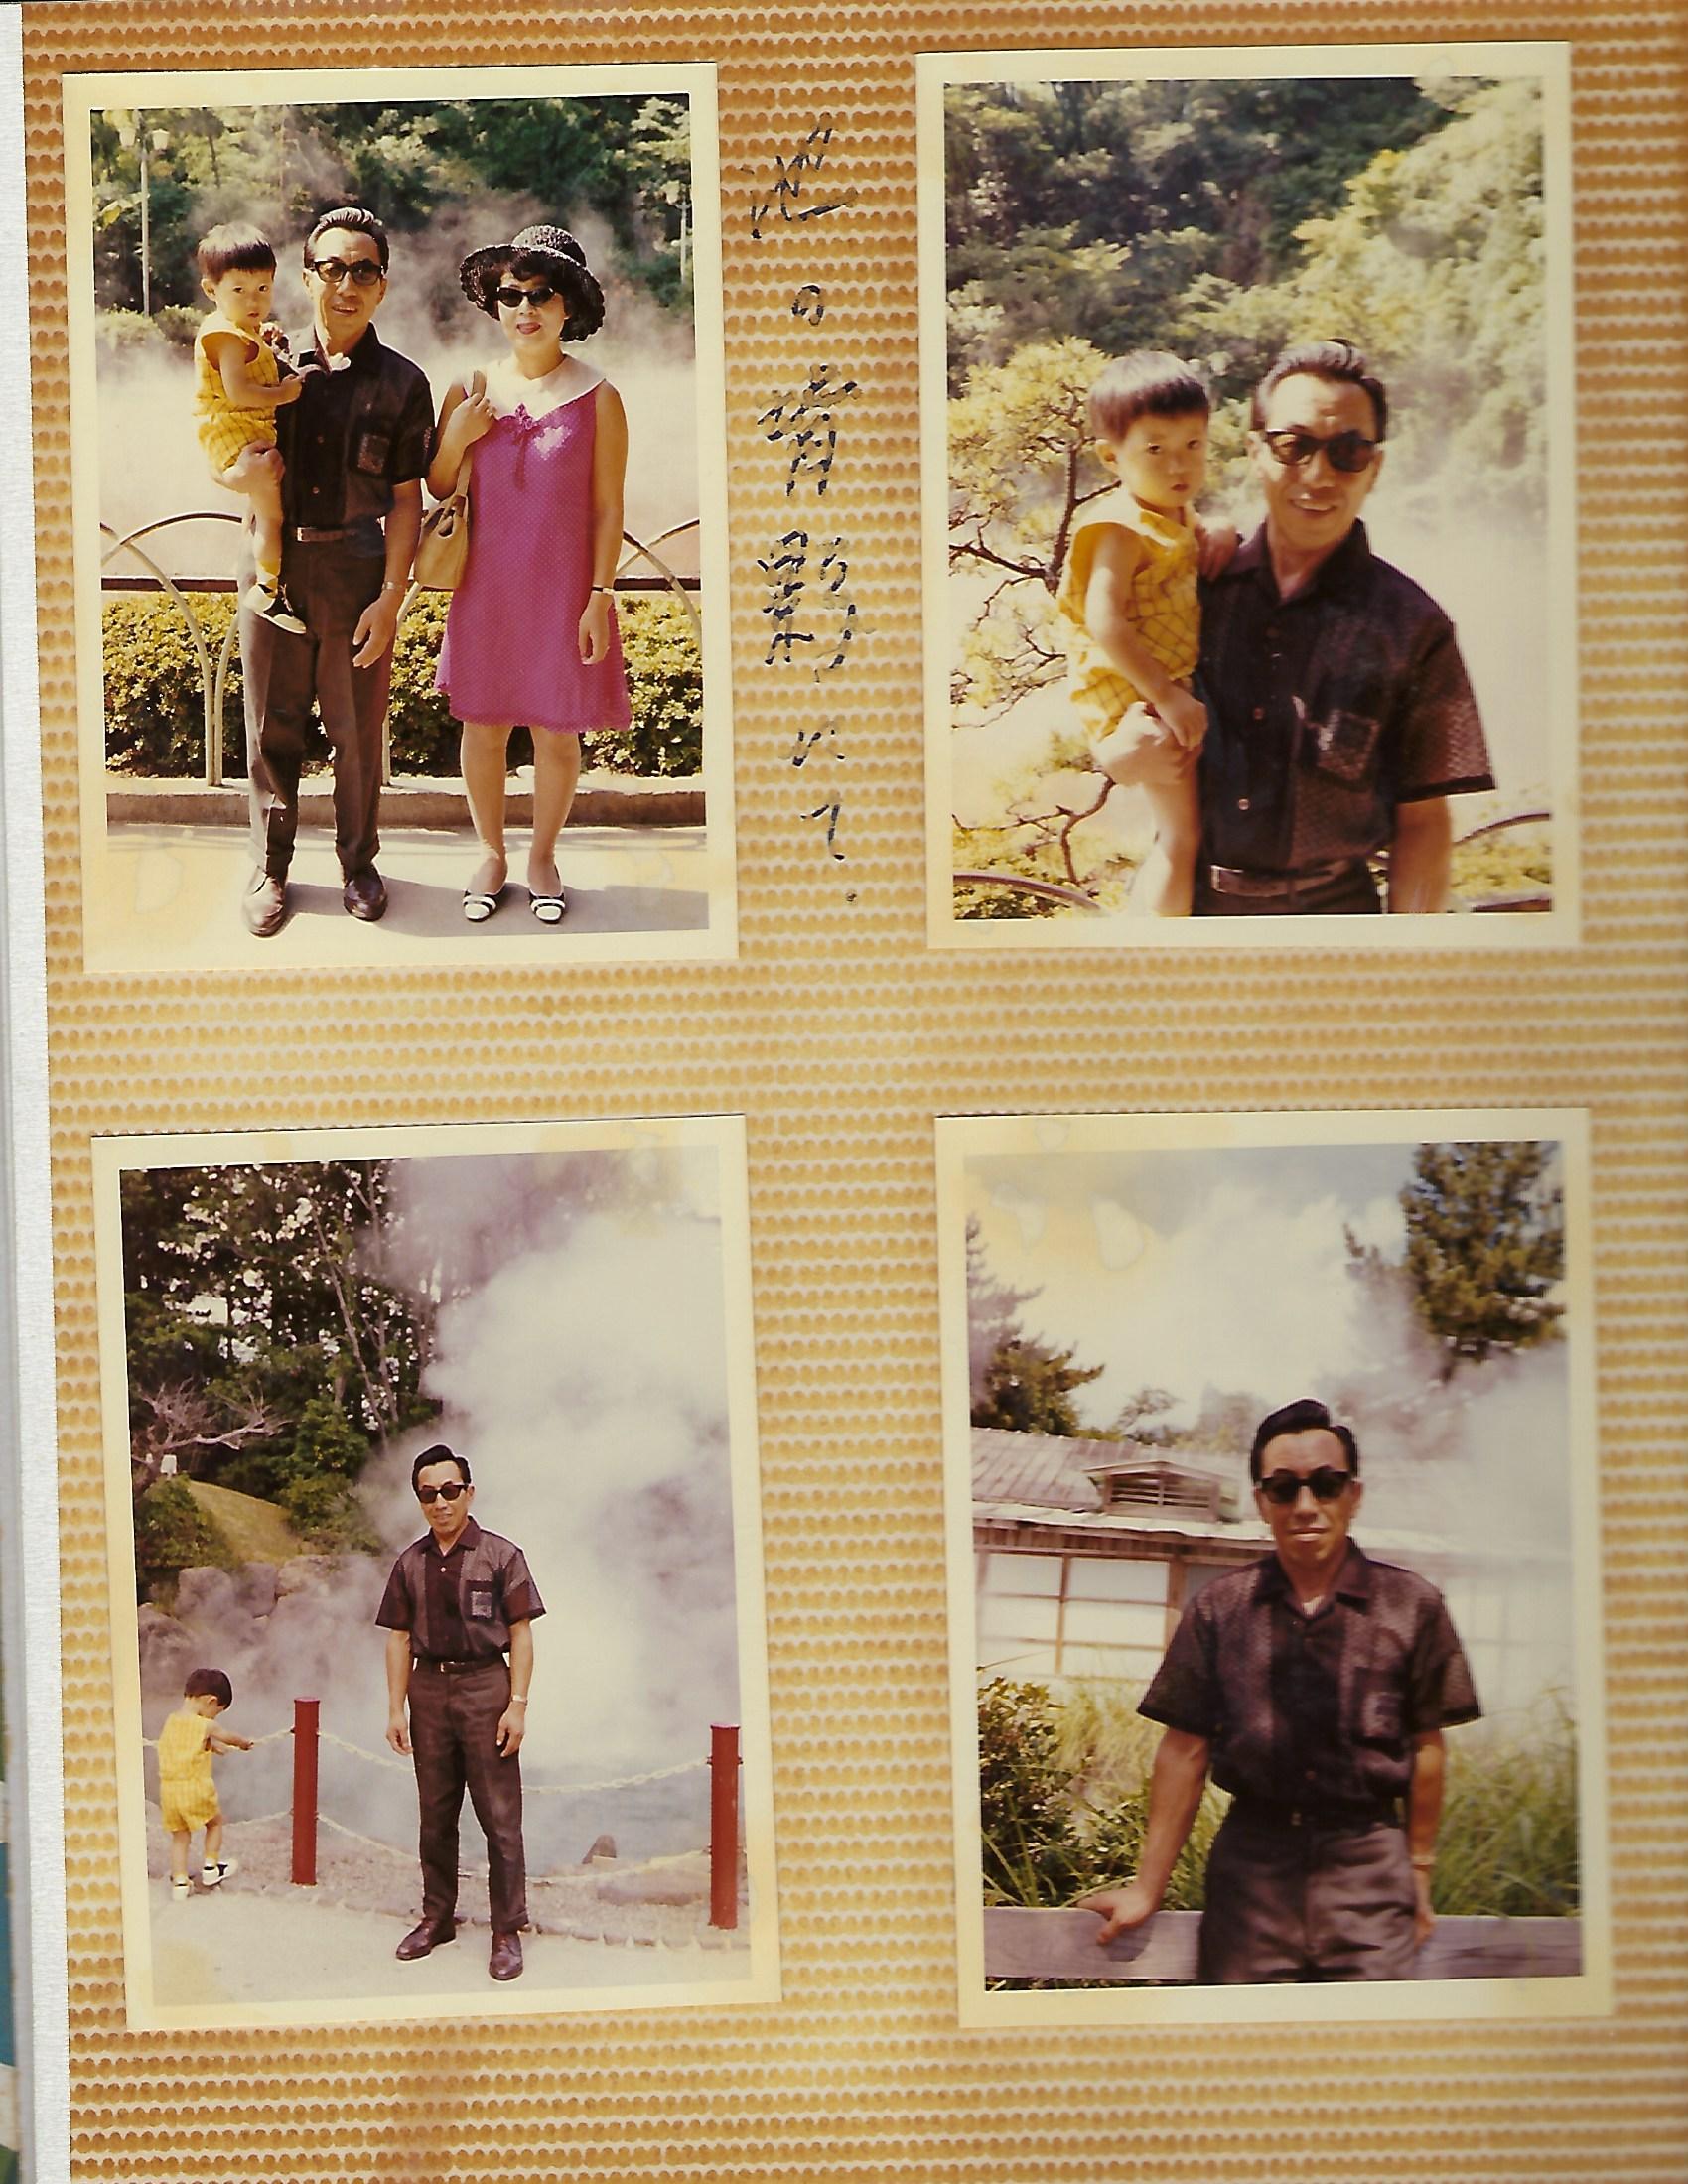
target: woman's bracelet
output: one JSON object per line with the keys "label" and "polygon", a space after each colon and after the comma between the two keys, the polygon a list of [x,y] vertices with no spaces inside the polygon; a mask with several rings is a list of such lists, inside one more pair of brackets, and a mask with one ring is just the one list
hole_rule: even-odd
{"label": "woman's bracelet", "polygon": [[524,1706],[528,1703],[528,1695],[519,1695],[511,1693],[509,1701],[509,1705],[520,1704]]}
{"label": "woman's bracelet", "polygon": [[1411,1864],[1415,1870],[1426,1871],[1433,1870],[1437,1862],[1435,1854],[1427,1855],[1412,1855]]}
{"label": "woman's bracelet", "polygon": [[593,585],[590,589],[591,594],[603,594],[608,595],[613,592],[613,585]]}

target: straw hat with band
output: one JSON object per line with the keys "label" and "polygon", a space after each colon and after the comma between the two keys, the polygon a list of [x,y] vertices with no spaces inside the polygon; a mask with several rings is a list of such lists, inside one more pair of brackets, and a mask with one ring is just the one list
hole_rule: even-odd
{"label": "straw hat with band", "polygon": [[565,341],[585,340],[603,324],[605,306],[602,288],[587,266],[583,248],[569,232],[555,225],[539,224],[522,229],[509,243],[486,247],[471,253],[460,264],[459,282],[468,298],[490,316],[497,317],[496,287],[506,270],[519,278],[544,276],[564,299],[566,318],[559,338]]}

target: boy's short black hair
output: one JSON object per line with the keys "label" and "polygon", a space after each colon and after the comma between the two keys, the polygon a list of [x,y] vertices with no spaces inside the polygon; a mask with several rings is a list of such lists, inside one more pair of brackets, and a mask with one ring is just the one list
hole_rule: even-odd
{"label": "boy's short black hair", "polygon": [[1210,415],[1211,399],[1204,381],[1187,362],[1165,351],[1137,351],[1109,362],[1091,386],[1088,397],[1088,423],[1092,437],[1118,443],[1138,416]]}
{"label": "boy's short black hair", "polygon": [[1272,1412],[1257,1427],[1249,1454],[1249,1475],[1252,1483],[1258,1484],[1262,1476],[1261,1463],[1265,1447],[1277,1436],[1321,1430],[1331,1433],[1345,1450],[1350,1474],[1357,1478],[1360,1469],[1357,1442],[1351,1429],[1333,1420],[1328,1407],[1317,1399],[1305,1398]]}
{"label": "boy's short black hair", "polygon": [[308,270],[314,261],[316,244],[322,234],[333,229],[368,234],[377,244],[380,270],[384,277],[389,268],[390,247],[386,231],[378,216],[359,206],[340,206],[325,212],[316,221],[305,240],[302,252],[303,265]]}
{"label": "boy's short black hair", "polygon": [[196,247],[196,261],[202,277],[215,283],[231,270],[276,271],[277,263],[274,249],[260,230],[250,224],[230,222],[220,224],[211,229]]}
{"label": "boy's short black hair", "polygon": [[1366,355],[1354,342],[1342,338],[1294,344],[1282,351],[1254,389],[1250,405],[1250,423],[1255,432],[1263,429],[1270,395],[1290,376],[1304,375],[1338,383],[1351,383],[1361,388],[1370,399],[1375,419],[1375,439],[1381,443],[1387,435],[1388,400],[1382,383],[1371,369]]}
{"label": "boy's short black hair", "polygon": [[184,1685],[184,1697],[191,1698],[209,1695],[216,1699],[224,1710],[232,1705],[232,1690],[230,1680],[224,1672],[213,1668],[200,1668],[189,1673]]}
{"label": "boy's short black hair", "polygon": [[413,1494],[416,1489],[422,1470],[448,1461],[456,1464],[464,1484],[473,1484],[469,1461],[446,1444],[435,1444],[421,1452],[413,1461],[411,1480]]}

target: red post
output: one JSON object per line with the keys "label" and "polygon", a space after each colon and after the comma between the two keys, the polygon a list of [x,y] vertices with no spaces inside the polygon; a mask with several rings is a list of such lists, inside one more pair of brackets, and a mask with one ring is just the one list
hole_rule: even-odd
{"label": "red post", "polygon": [[319,1770],[319,1701],[313,1698],[295,1700],[292,1823],[292,1882],[297,1885],[317,1884],[318,1788]]}
{"label": "red post", "polygon": [[739,1772],[740,1764],[739,1731],[737,1725],[711,1724],[711,1892],[710,1925],[733,1930],[738,1924]]}

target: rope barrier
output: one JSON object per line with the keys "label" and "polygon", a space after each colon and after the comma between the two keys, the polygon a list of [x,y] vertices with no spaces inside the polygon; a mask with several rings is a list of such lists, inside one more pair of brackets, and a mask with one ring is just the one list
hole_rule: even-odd
{"label": "rope barrier", "polygon": [[[620,1879],[682,1865],[707,1853],[701,1849],[661,1854],[632,1864],[618,1859],[594,1860],[580,1866],[559,1868],[546,1872],[530,1872],[528,1876],[533,1884],[553,1884],[602,1872]],[[320,1811],[319,1823],[348,1839],[410,1864],[415,1862],[417,1852],[413,1847],[400,1847],[363,1834]],[[260,1816],[222,1815],[225,1828],[255,1828],[290,1821],[290,1810],[286,1808]],[[489,1878],[487,1866],[461,1865],[460,1874],[471,1879]],[[157,1801],[148,1797],[147,1803],[157,1811]]]}
{"label": "rope barrier", "polygon": [[[601,1794],[638,1787],[708,1769],[708,1758],[699,1758],[637,1775],[586,1784],[547,1784],[523,1783],[525,1797]],[[319,1729],[319,1739],[368,1763],[411,1775],[414,1771],[409,1761],[359,1747],[326,1729]]]}
{"label": "rope barrier", "polygon": [[[252,1748],[293,1737],[294,1732],[291,1725],[248,1740]],[[145,1748],[157,1751],[158,1740],[142,1736],[141,1740]]]}

